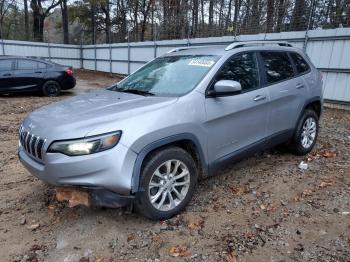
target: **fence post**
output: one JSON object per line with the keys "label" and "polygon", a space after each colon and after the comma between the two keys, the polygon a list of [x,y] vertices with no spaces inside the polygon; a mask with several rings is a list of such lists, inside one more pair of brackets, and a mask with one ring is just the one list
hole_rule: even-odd
{"label": "fence post", "polygon": [[112,46],[110,42],[109,47],[109,57],[110,69],[110,73],[112,76]]}
{"label": "fence post", "polygon": [[96,44],[94,44],[94,71],[97,71],[97,53]]}
{"label": "fence post", "polygon": [[5,45],[3,37],[1,40],[2,44],[2,55],[5,55]]}
{"label": "fence post", "polygon": [[84,69],[83,58],[83,53],[82,40],[80,43],[80,68],[83,69]]}
{"label": "fence post", "polygon": [[154,42],[154,58],[158,57],[157,56],[157,45],[155,40]]}
{"label": "fence post", "polygon": [[128,75],[130,74],[130,30],[128,30],[128,47],[127,51],[128,50],[127,55],[128,69],[127,67]]}
{"label": "fence post", "polygon": [[48,41],[47,45],[48,43],[48,50],[49,60],[51,63],[51,51],[50,44]]}
{"label": "fence post", "polygon": [[307,28],[305,32],[305,38],[303,46],[303,50],[306,52],[307,45],[308,41],[308,32],[310,28],[311,23],[311,19],[313,15],[314,8],[315,2],[315,0],[312,0],[311,2],[311,6],[309,16],[307,27]]}

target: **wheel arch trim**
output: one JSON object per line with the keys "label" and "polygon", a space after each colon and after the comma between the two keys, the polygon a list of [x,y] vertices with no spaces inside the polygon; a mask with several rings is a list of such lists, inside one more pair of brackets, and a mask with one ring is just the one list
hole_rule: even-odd
{"label": "wheel arch trim", "polygon": [[185,140],[191,141],[195,145],[198,152],[199,159],[201,163],[203,172],[205,177],[208,173],[208,163],[205,158],[204,151],[198,139],[194,134],[190,133],[183,133],[166,137],[153,142],[145,146],[139,153],[136,159],[133,170],[131,185],[131,193],[133,194],[139,192],[139,185],[140,181],[141,171],[142,164],[147,155],[152,151],[158,148],[177,142]]}

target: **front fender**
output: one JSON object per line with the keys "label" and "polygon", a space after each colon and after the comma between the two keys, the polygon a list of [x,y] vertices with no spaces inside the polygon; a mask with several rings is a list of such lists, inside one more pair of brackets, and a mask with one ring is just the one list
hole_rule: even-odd
{"label": "front fender", "polygon": [[198,138],[194,134],[190,133],[183,133],[181,134],[173,135],[160,139],[149,144],[144,147],[139,153],[136,159],[133,170],[132,181],[131,189],[133,193],[139,192],[139,187],[141,172],[141,167],[144,160],[147,155],[152,151],[163,146],[173,143],[177,141],[185,140],[189,140],[194,143],[198,151],[198,153],[201,162],[204,175],[208,175],[208,163],[206,158],[205,151],[200,143]]}

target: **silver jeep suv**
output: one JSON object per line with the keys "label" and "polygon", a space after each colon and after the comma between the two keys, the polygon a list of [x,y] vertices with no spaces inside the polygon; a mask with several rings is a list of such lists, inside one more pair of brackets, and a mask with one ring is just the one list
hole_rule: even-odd
{"label": "silver jeep suv", "polygon": [[236,42],[226,47],[218,46],[175,49],[147,64],[117,84],[107,89],[76,96],[41,108],[29,114],[24,120],[20,128],[19,157],[24,166],[34,175],[49,184],[61,187],[75,188],[88,194],[90,202],[95,205],[114,207],[133,203],[139,212],[152,219],[165,219],[173,216],[185,208],[192,196],[198,179],[210,176],[225,163],[237,161],[257,151],[285,143],[294,154],[301,155],[310,152],[315,144],[318,133],[318,124],[322,106],[322,80],[321,75],[302,51],[285,42],[266,42]]}

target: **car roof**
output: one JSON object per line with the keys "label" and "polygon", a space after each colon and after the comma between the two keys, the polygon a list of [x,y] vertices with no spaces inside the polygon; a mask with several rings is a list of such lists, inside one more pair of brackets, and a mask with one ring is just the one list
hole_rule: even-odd
{"label": "car roof", "polygon": [[248,41],[244,42],[233,42],[232,44],[226,45],[201,46],[181,47],[173,49],[164,55],[165,56],[193,55],[216,55],[223,56],[227,54],[231,54],[243,51],[257,51],[261,50],[280,51],[288,51],[301,52],[302,50],[293,46],[287,42],[277,41]]}

